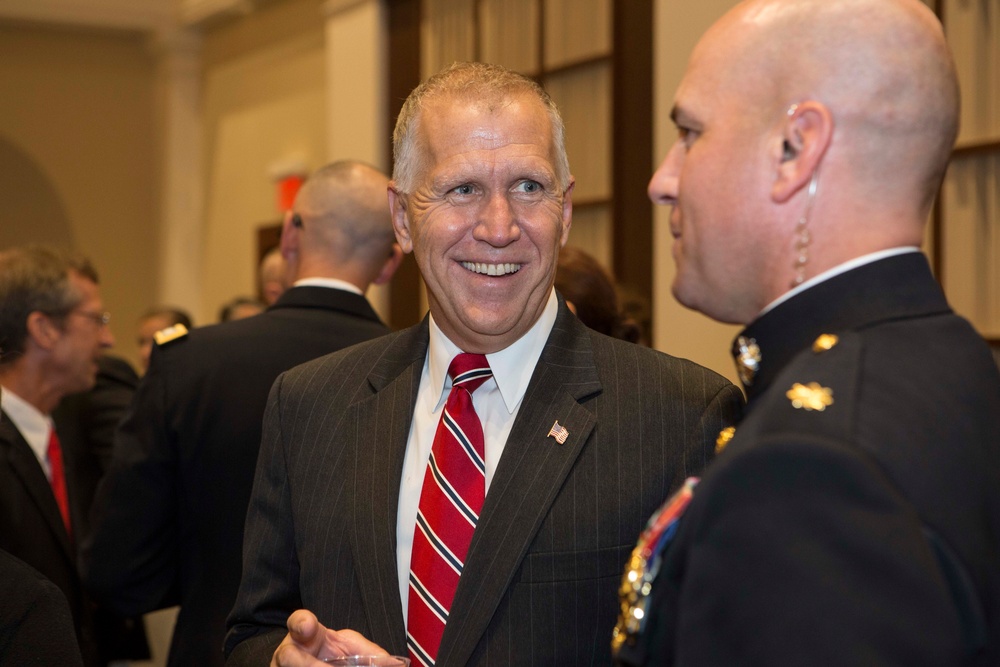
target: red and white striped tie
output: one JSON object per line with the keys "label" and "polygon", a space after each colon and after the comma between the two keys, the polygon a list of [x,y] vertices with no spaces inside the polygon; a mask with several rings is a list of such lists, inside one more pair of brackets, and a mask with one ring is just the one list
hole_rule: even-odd
{"label": "red and white striped tie", "polygon": [[493,374],[484,355],[462,353],[453,358],[448,372],[453,384],[434,437],[430,459],[422,487],[411,555],[411,570],[409,578],[407,640],[410,655],[415,667],[434,665],[451,606],[485,496],[485,453],[483,429],[472,402],[472,393]]}

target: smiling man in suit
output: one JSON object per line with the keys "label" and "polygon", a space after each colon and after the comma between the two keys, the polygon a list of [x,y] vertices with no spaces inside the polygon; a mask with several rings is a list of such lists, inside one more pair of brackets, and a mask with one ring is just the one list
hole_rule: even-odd
{"label": "smiling man in suit", "polygon": [[700,471],[711,456],[717,435],[740,411],[742,394],[725,379],[692,363],[597,334],[579,322],[552,288],[557,257],[570,231],[573,181],[565,155],[562,123],[554,104],[535,82],[496,66],[460,63],[431,78],[410,95],[400,115],[394,137],[395,170],[389,198],[397,240],[416,259],[427,286],[431,315],[415,327],[312,362],[280,377],[272,390],[244,545],[244,574],[227,641],[230,665],[318,665],[317,659],[361,650],[409,654],[415,665],[596,665],[609,663],[608,630],[613,619],[618,576],[636,531],[665,493]]}
{"label": "smiling man in suit", "polygon": [[77,545],[86,524],[85,496],[93,482],[91,453],[72,446],[71,439],[61,442],[51,415],[64,397],[93,388],[102,352],[114,344],[92,264],[77,255],[40,246],[28,246],[0,252],[0,388],[3,413],[0,423],[0,547],[30,565],[60,588],[70,604],[85,665],[99,665],[92,604],[85,594],[77,569]]}

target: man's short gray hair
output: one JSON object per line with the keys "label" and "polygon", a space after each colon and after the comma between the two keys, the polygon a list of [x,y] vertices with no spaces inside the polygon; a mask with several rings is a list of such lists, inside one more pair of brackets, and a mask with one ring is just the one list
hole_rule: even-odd
{"label": "man's short gray hair", "polygon": [[394,160],[393,179],[398,190],[405,193],[412,192],[423,165],[423,156],[416,143],[421,112],[428,100],[447,97],[472,101],[491,111],[502,108],[516,95],[525,93],[533,95],[544,105],[551,121],[556,178],[564,190],[569,186],[570,171],[566,154],[564,124],[557,107],[546,91],[534,80],[500,66],[484,63],[455,63],[434,75],[411,92],[400,111],[393,135],[393,150]]}
{"label": "man's short gray hair", "polygon": [[55,318],[63,318],[81,303],[83,297],[69,282],[70,271],[75,272],[94,283],[98,283],[98,276],[90,262],[80,254],[38,245],[30,245],[0,252],[0,346],[3,350],[0,365],[11,363],[24,352],[27,338],[27,321],[30,314],[36,311],[44,313]]}

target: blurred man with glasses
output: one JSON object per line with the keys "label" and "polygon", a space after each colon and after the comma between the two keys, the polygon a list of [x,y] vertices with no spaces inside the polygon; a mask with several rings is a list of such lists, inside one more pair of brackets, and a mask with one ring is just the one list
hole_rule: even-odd
{"label": "blurred man with glasses", "polygon": [[85,665],[100,665],[94,629],[92,604],[84,595],[76,565],[77,547],[84,531],[95,466],[91,453],[62,445],[51,414],[63,397],[93,388],[102,354],[114,344],[98,285],[98,276],[90,263],[81,256],[40,246],[29,246],[0,252],[0,392],[3,414],[0,423],[0,547],[35,568],[60,588],[69,601]]}

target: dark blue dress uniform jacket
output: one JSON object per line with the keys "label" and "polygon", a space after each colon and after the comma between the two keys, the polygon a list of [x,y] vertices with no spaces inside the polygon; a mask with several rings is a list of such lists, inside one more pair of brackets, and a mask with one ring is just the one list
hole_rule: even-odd
{"label": "dark blue dress uniform jacket", "polygon": [[[619,656],[622,665],[895,665],[908,666],[1000,665],[1000,376],[986,345],[969,324],[951,311],[922,254],[912,253],[884,259],[844,273],[797,295],[759,318],[742,335],[756,339],[761,351],[760,371],[748,389],[748,408],[732,442],[720,453],[698,486],[654,585],[647,625],[637,642],[626,644]],[[814,394],[813,382],[833,400],[824,410],[796,408],[788,394],[797,383]],[[822,334],[835,334],[839,342],[827,351],[813,351],[813,342]]]}

